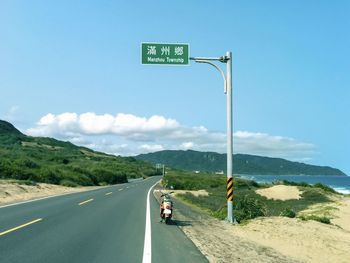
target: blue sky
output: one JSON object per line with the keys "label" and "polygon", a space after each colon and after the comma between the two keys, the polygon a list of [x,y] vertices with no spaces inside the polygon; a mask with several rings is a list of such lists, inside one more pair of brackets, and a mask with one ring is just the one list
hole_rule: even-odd
{"label": "blue sky", "polygon": [[350,138],[349,105],[350,87],[350,1],[214,1],[126,1],[0,1],[0,118],[10,121],[26,134],[54,137],[115,154],[127,155],[164,149],[187,149],[225,152],[226,103],[221,76],[210,66],[192,63],[188,66],[145,66],[140,64],[140,42],[190,43],[190,56],[222,56],[227,51],[233,52],[234,124],[234,152],[274,156],[316,164],[338,167],[350,175]]}

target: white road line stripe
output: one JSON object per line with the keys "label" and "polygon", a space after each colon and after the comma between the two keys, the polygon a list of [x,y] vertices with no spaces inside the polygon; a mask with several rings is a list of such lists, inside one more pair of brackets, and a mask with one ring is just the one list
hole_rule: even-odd
{"label": "white road line stripe", "polygon": [[79,203],[78,205],[82,205],[90,202],[94,200],[93,198],[90,199]]}
{"label": "white road line stripe", "polygon": [[152,259],[151,252],[152,252],[151,245],[151,228],[150,209],[150,198],[149,200],[150,193],[153,188],[156,184],[160,182],[161,181],[157,181],[149,190],[147,195],[146,206],[146,215],[145,234],[144,243],[143,258],[142,263],[151,263]]}

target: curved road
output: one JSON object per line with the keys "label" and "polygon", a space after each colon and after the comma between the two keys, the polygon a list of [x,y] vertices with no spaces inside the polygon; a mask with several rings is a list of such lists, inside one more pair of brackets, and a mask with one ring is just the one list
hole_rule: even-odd
{"label": "curved road", "polygon": [[[111,186],[99,189],[49,198],[41,200],[8,206],[0,207],[0,262],[5,263],[51,263],[66,262],[83,263],[94,262],[98,263],[127,262],[142,262],[145,236],[146,202],[147,193],[151,186],[161,178],[153,177],[142,181],[135,181],[125,184]],[[151,243],[152,262],[207,262],[206,259],[176,225],[167,225],[159,222],[159,205],[151,193],[150,200]]]}

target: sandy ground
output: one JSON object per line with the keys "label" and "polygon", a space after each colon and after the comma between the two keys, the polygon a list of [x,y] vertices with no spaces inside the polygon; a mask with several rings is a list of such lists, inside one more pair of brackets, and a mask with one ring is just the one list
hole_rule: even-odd
{"label": "sandy ground", "polygon": [[[339,226],[350,233],[350,197],[346,198],[344,197],[339,202],[338,210],[334,212],[334,219],[331,220],[332,223]],[[349,256],[349,260],[350,262],[350,258]]]}
{"label": "sandy ground", "polygon": [[[175,200],[175,207],[174,218],[177,224],[183,231],[196,245],[207,258],[211,262],[332,262],[350,262],[350,231],[349,227],[350,219],[350,197],[337,198],[334,209],[327,209],[327,212],[332,214],[334,218],[331,225],[324,224],[314,221],[303,221],[299,219],[282,217],[259,218],[242,225],[231,225],[223,221],[216,220],[197,208],[187,205],[177,198]],[[285,196],[280,196],[279,189],[276,196],[275,186],[270,193],[264,193],[274,198],[296,198],[300,194],[292,190],[294,187],[289,187],[284,189]]]}
{"label": "sandy ground", "polygon": [[49,184],[42,183],[38,183],[38,184],[34,186],[22,184],[14,183],[10,181],[6,180],[0,180],[0,205],[3,205],[17,202],[39,198],[54,195],[74,192],[78,192],[93,189],[97,187],[75,187],[75,188]]}
{"label": "sandy ground", "polygon": [[277,185],[268,188],[256,190],[256,193],[267,198],[267,199],[284,200],[296,199],[300,199],[301,197],[302,192],[295,186]]}

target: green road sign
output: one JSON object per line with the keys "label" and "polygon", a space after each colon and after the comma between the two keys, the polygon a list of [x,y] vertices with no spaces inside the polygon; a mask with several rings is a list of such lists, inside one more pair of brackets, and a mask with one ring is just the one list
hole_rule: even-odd
{"label": "green road sign", "polygon": [[176,65],[188,65],[189,61],[189,44],[172,44],[150,43],[142,43],[141,48],[142,56],[141,54],[142,64],[155,64]]}

